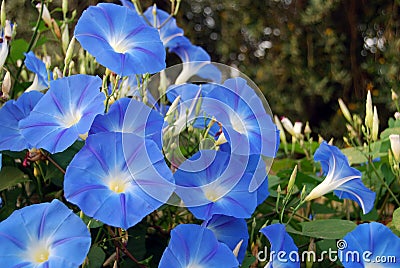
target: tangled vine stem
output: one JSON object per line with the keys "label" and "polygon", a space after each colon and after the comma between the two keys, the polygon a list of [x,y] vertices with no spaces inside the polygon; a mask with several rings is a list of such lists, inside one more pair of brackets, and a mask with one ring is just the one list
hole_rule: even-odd
{"label": "tangled vine stem", "polygon": [[147,268],[147,266],[140,263],[129,251],[124,244],[120,241],[114,232],[111,228],[111,227],[107,225],[107,229],[109,233],[113,239],[112,240],[117,250],[119,249],[127,256],[132,260],[141,268]]}

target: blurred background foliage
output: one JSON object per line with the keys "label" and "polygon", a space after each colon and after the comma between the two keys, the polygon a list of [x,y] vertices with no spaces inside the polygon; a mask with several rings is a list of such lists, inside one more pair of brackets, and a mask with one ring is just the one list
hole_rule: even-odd
{"label": "blurred background foliage", "polygon": [[[295,121],[309,121],[314,133],[319,133],[325,138],[335,137],[339,139],[345,131],[344,120],[340,114],[337,99],[342,98],[349,106],[351,112],[364,113],[364,101],[367,90],[372,90],[374,102],[377,106],[382,128],[394,110],[387,101],[392,88],[399,93],[400,44],[399,29],[399,0],[390,1],[380,0],[375,1],[317,0],[263,0],[259,1],[243,0],[182,0],[180,11],[177,16],[177,22],[194,44],[200,45],[209,52],[213,61],[237,67],[254,81],[264,93],[274,113],[280,116],[286,116]],[[37,14],[34,1],[12,0],[7,3],[9,18],[18,23],[18,37],[30,36]],[[82,12],[88,5],[103,1],[91,0],[87,1],[70,1],[70,9]],[[170,0],[159,0],[154,2],[161,8],[169,12]],[[49,9],[61,6],[61,0],[54,0],[49,2]],[[142,0],[141,4],[145,8],[151,5],[154,1]],[[173,57],[170,62],[177,62]],[[70,30],[72,36],[73,26]]]}

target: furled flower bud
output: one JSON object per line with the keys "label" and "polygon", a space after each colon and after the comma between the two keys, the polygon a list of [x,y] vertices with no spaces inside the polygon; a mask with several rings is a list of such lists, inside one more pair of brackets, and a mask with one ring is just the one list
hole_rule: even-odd
{"label": "furled flower bud", "polygon": [[293,130],[295,134],[296,137],[301,136],[302,128],[303,123],[298,121],[296,122],[295,123],[293,127]]}
{"label": "furled flower bud", "polygon": [[280,139],[282,143],[282,144],[286,144],[287,143],[286,140],[286,136],[282,125],[281,122],[277,116],[275,114],[274,119],[275,123],[279,131]]}
{"label": "furled flower bud", "polygon": [[73,37],[70,42],[67,48],[66,53],[65,59],[64,62],[65,66],[66,64],[67,66],[72,59],[75,45],[75,37]]}
{"label": "furled flower bud", "polygon": [[365,126],[370,129],[372,129],[373,121],[373,109],[371,93],[369,90],[367,94],[366,107],[365,125]]}
{"label": "furled flower bud", "polygon": [[66,15],[68,11],[68,0],[63,0],[62,3],[62,10],[64,18],[66,18]]}
{"label": "furled flower bud", "polygon": [[70,43],[69,30],[68,24],[65,24],[62,31],[61,40],[63,51],[66,52],[69,44]]}
{"label": "furled flower bud", "polygon": [[393,101],[394,101],[398,100],[398,96],[394,90],[392,88],[391,93],[391,97]]}
{"label": "furled flower bud", "polygon": [[8,46],[8,42],[7,39],[4,39],[2,43],[0,43],[0,68],[2,68],[5,62],[8,55],[9,50]]}
{"label": "furled flower bud", "polygon": [[296,134],[294,130],[294,127],[291,121],[286,117],[282,117],[281,122],[283,126],[286,130],[287,132],[293,136],[296,136]]}
{"label": "furled flower bud", "polygon": [[6,15],[5,0],[3,0],[1,4],[1,8],[0,12],[1,16],[0,14],[1,27],[4,28],[6,24]]}
{"label": "furled flower bud", "polygon": [[394,117],[397,121],[398,120],[400,119],[400,112],[395,112]]}
{"label": "furled flower bud", "polygon": [[52,20],[52,23],[54,31],[55,34],[58,39],[61,39],[62,35],[61,37],[61,31],[56,21],[54,20]]}
{"label": "furled flower bud", "polygon": [[298,166],[296,165],[292,172],[292,173],[289,180],[287,188],[287,192],[290,194],[293,188],[297,174]]}
{"label": "furled flower bud", "polygon": [[9,97],[9,93],[11,88],[11,78],[10,73],[11,72],[7,71],[2,84],[2,97],[6,99],[10,98]]}
{"label": "furled flower bud", "polygon": [[312,131],[309,125],[309,122],[307,121],[304,129],[304,133],[307,135],[312,133]]}
{"label": "furled flower bud", "polygon": [[351,114],[348,109],[347,107],[341,98],[338,99],[340,109],[342,113],[346,120],[350,123],[352,123],[352,118]]}
{"label": "furled flower bud", "polygon": [[13,30],[15,26],[15,25],[13,26],[11,22],[8,20],[5,21],[4,35],[5,39],[7,39],[9,41],[12,39],[13,35]]}
{"label": "furled flower bud", "polygon": [[378,139],[379,125],[379,120],[376,106],[374,106],[373,120],[372,131],[372,133],[371,131],[373,141],[376,141]]}
{"label": "furled flower bud", "polygon": [[[51,28],[53,26],[52,23],[52,19],[49,10],[48,10],[46,5],[43,6],[42,18],[46,25]],[[41,2],[36,5],[36,7],[40,14],[40,12],[42,8]]]}
{"label": "furled flower bud", "polygon": [[391,148],[393,155],[393,156],[396,161],[396,162],[400,162],[400,135],[398,134],[392,134],[389,136]]}

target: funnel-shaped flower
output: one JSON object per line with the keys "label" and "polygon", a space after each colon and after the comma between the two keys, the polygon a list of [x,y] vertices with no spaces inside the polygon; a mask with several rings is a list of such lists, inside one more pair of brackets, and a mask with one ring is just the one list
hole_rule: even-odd
{"label": "funnel-shaped flower", "polygon": [[172,174],[165,162],[163,156],[158,147],[154,142],[130,133],[103,132],[88,136],[85,145],[75,156],[66,170],[64,185],[65,196],[68,201],[78,205],[85,214],[110,225],[127,229],[140,221],[144,217],[165,203],[173,192],[172,181]]}
{"label": "funnel-shaped flower", "polygon": [[156,28],[148,26],[138,14],[132,10],[126,7],[107,3],[101,3],[96,6],[91,6],[83,13],[76,26],[75,31],[75,36],[82,46],[86,50],[95,57],[98,62],[112,71],[120,75],[125,76],[134,74],[155,73],[165,68],[165,50],[159,34]]}
{"label": "funnel-shaped flower", "polygon": [[393,154],[394,159],[398,162],[400,162],[400,135],[398,134],[391,134],[389,137],[390,140],[391,150]]}
{"label": "funnel-shaped flower", "polygon": [[176,21],[175,18],[171,18],[169,13],[155,7],[156,16],[154,19],[153,11],[153,7],[149,7],[144,13],[144,14],[151,23],[153,27],[159,29],[160,37],[163,43],[164,47],[168,48],[172,48],[177,46],[183,43],[190,43],[188,39],[184,37],[184,31],[176,25]]}
{"label": "funnel-shaped flower", "polygon": [[28,52],[30,53],[25,53],[25,64],[28,69],[34,73],[35,73],[35,77],[33,82],[32,85],[25,91],[30,91],[35,90],[40,91],[49,87],[49,78],[52,79],[52,73],[48,73],[45,63],[36,57],[32,51]]}
{"label": "funnel-shaped flower", "polygon": [[20,121],[19,127],[27,141],[33,146],[37,148],[42,148],[52,153],[60,152],[66,149],[75,142],[79,135],[88,132],[94,119],[97,114],[103,113],[104,107],[103,102],[105,98],[104,94],[100,92],[101,83],[101,79],[97,77],[85,75],[75,75],[68,77],[55,80],[50,82],[50,88],[45,95],[41,98],[28,117]]}
{"label": "funnel-shaped flower", "polygon": [[203,98],[202,109],[210,118],[213,117],[222,124],[224,131],[224,135],[230,144],[232,153],[244,155],[253,154],[261,154],[270,157],[275,157],[279,144],[279,132],[273,122],[271,117],[266,111],[258,95],[250,88],[245,80],[241,78],[233,78],[225,81],[223,85],[215,85],[213,89]]}
{"label": "funnel-shaped flower", "polygon": [[239,262],[242,262],[244,258],[248,242],[249,237],[247,225],[246,220],[223,215],[214,215],[211,219],[203,223],[207,228],[211,230],[219,241],[227,245],[233,252],[239,243],[241,243],[237,258]]}
{"label": "funnel-shaped flower", "polygon": [[164,252],[160,261],[159,268],[186,268],[191,267],[195,268],[200,267],[218,267],[231,268],[238,267],[239,264],[236,258],[230,249],[224,244],[218,241],[212,231],[202,226],[191,224],[180,224],[171,231],[171,238],[168,246]]}
{"label": "funnel-shaped flower", "polygon": [[341,248],[339,248],[338,255],[342,263],[345,268],[381,267],[399,267],[400,263],[400,238],[393,233],[389,228],[382,224],[377,222],[359,224],[355,229],[346,235],[343,239],[344,243],[341,243]]}
{"label": "funnel-shaped flower", "polygon": [[281,224],[273,224],[268,226],[261,229],[260,232],[264,234],[269,240],[271,245],[270,254],[270,258],[268,264],[264,267],[268,267],[272,268],[276,267],[283,268],[289,268],[300,267],[300,264],[298,256],[298,249],[290,235],[286,232],[285,225]]}
{"label": "funnel-shaped flower", "polygon": [[241,218],[249,218],[254,211],[257,205],[257,192],[249,192],[249,183],[254,175],[246,170],[249,160],[246,156],[232,155],[223,151],[201,150],[181,164],[178,169],[174,174],[175,181],[178,186],[176,192],[196,218],[201,219],[208,219],[215,214],[221,214]]}
{"label": "funnel-shaped flower", "polygon": [[139,136],[149,138],[156,142],[161,149],[161,133],[164,122],[164,119],[161,114],[147,106],[142,102],[128,98],[122,98],[112,104],[107,114],[101,115],[97,115],[88,134],[93,134],[101,132],[112,132],[133,133]]}
{"label": "funnel-shaped flower", "polygon": [[202,47],[193,45],[188,41],[177,45],[169,50],[169,51],[174,53],[178,55],[182,62],[182,71],[176,79],[175,84],[182,84],[186,82],[193,76],[198,76],[205,79],[208,79],[214,82],[220,82],[221,78],[221,73],[218,68],[211,64],[210,63],[211,58],[208,54]]}
{"label": "funnel-shaped flower", "polygon": [[35,91],[22,94],[17,100],[10,100],[4,104],[4,105],[0,110],[0,150],[21,151],[25,149],[30,149],[32,147],[21,133],[21,130],[18,125],[19,121],[20,121],[28,116],[43,95],[42,93]]}
{"label": "funnel-shaped flower", "polygon": [[62,203],[56,199],[49,203],[43,203],[29,206],[15,211],[5,220],[0,223],[0,257],[2,267],[77,267],[82,264],[89,250],[91,242],[91,237],[89,232],[83,221]]}
{"label": "funnel-shaped flower", "polygon": [[314,155],[314,161],[320,161],[323,170],[326,175],[325,180],[311,191],[309,195],[304,199],[307,201],[320,197],[331,191],[340,198],[347,198],[356,201],[361,207],[365,215],[373,208],[376,193],[365,187],[361,179],[361,172],[354,168],[350,167],[346,157],[337,147],[329,145],[324,141],[317,150]]}

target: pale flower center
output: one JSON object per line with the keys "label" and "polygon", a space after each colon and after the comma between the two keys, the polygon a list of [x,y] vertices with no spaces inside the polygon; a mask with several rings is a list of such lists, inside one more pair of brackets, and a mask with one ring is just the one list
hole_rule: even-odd
{"label": "pale flower center", "polygon": [[66,128],[69,128],[78,123],[82,117],[82,116],[81,112],[77,111],[78,112],[74,112],[66,114],[62,119],[62,122]]}
{"label": "pale flower center", "polygon": [[247,131],[244,123],[238,115],[234,114],[235,115],[231,115],[230,120],[231,126],[232,124],[233,129],[241,134],[245,134]]}
{"label": "pale flower center", "polygon": [[30,260],[31,258],[32,262],[39,264],[45,262],[49,259],[50,253],[49,249],[43,244],[39,242],[31,249]]}
{"label": "pale flower center", "polygon": [[120,38],[113,37],[115,38],[111,38],[109,42],[110,46],[114,49],[115,52],[120,53],[125,53],[133,48],[134,45],[133,44],[130,40],[123,37],[118,37]]}
{"label": "pale flower center", "polygon": [[220,191],[218,191],[218,189],[210,187],[207,187],[207,188],[203,190],[205,196],[209,201],[214,202],[218,201],[222,196],[223,198],[223,194],[220,193]]}
{"label": "pale flower center", "polygon": [[186,267],[189,268],[201,268],[204,267],[197,264],[190,264]]}
{"label": "pale flower center", "polygon": [[125,192],[126,184],[123,180],[119,179],[115,179],[110,181],[108,187],[109,185],[110,190],[111,190],[116,193],[121,193]]}

